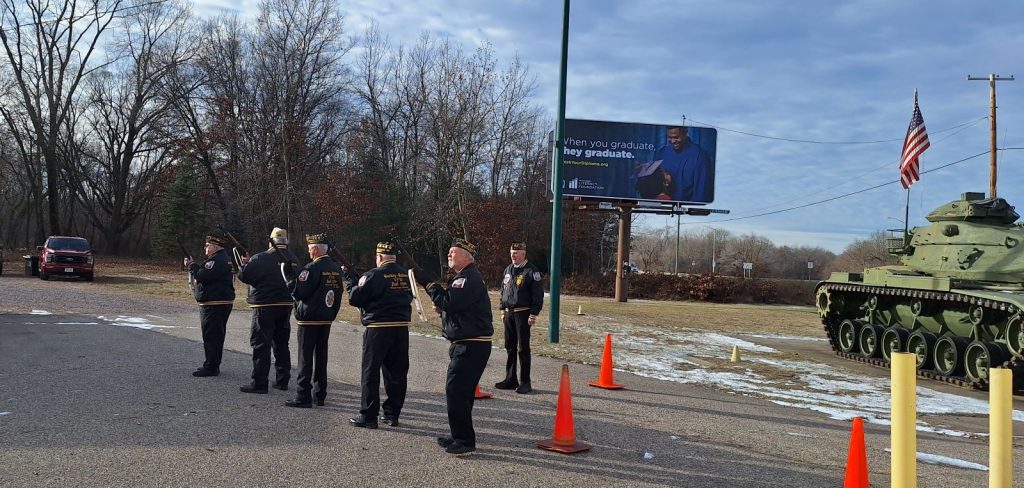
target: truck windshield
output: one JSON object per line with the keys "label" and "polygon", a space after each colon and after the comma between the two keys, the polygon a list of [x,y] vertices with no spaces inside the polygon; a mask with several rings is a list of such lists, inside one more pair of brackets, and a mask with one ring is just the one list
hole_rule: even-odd
{"label": "truck windshield", "polygon": [[90,247],[88,241],[84,239],[64,238],[52,238],[47,243],[47,248],[55,250],[83,251],[89,251]]}

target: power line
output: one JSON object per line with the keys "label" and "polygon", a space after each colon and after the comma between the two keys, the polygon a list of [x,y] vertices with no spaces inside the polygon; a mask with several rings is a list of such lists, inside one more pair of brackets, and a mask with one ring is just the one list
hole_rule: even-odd
{"label": "power line", "polygon": [[[904,138],[867,141],[823,141],[796,139],[771,136],[726,128],[709,123],[690,118],[693,122],[720,130],[759,138],[789,142],[828,145],[859,145],[874,144],[894,142],[901,142]],[[948,128],[937,131],[928,131],[933,135],[960,128],[966,125],[973,124],[988,119],[988,116],[973,120]]]}
{"label": "power line", "polygon": [[[873,190],[899,182],[898,179],[870,187],[810,203],[769,212],[752,215],[699,223],[702,225],[741,220],[776,214],[812,206],[832,201]],[[987,150],[980,153],[931,169],[921,172],[922,175],[929,173],[982,156],[991,152]]]}
{"label": "power line", "polygon": [[[897,159],[893,161],[888,162],[847,179],[844,184],[859,180],[866,176],[884,168],[894,166],[901,160]],[[948,139],[967,129],[981,121],[986,120],[987,116],[967,123],[967,125],[961,124],[960,129],[950,134],[934,139],[937,142]],[[829,186],[813,192],[802,194],[801,199],[811,197],[836,189],[836,186]],[[755,212],[790,203],[791,199],[787,200],[779,201],[770,204],[761,206],[760,208],[749,210]]]}

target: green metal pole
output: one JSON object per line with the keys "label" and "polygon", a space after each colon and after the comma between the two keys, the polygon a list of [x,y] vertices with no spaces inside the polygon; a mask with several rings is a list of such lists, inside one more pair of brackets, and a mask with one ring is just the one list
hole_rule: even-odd
{"label": "green metal pole", "polygon": [[561,234],[563,169],[567,65],[570,0],[564,0],[564,4],[560,69],[559,93],[557,123],[554,139],[554,152],[551,184],[553,193],[552,210],[550,277],[549,337],[551,343],[559,343],[560,293],[561,265]]}

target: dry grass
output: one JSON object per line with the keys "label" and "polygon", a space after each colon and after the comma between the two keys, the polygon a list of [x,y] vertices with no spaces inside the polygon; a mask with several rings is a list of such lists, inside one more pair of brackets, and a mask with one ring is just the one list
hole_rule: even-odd
{"label": "dry grass", "polygon": [[[533,331],[531,343],[535,354],[588,363],[599,363],[604,333],[610,328],[627,328],[635,335],[652,336],[659,331],[694,329],[734,333],[756,333],[818,337],[822,326],[813,308],[805,307],[638,300],[622,303],[606,298],[563,296],[561,302],[559,343],[549,343],[548,310],[542,312]],[[96,284],[126,293],[139,293],[188,302],[193,300],[186,284],[186,274],[176,264],[176,260],[137,259],[102,257],[98,261]],[[413,331],[428,335],[440,336],[440,320],[425,300],[424,307],[429,322],[425,323],[414,317]],[[495,345],[500,348],[503,343],[503,330],[497,306],[499,296],[493,291],[490,298],[495,307]],[[358,324],[358,312],[354,307],[342,306],[338,319]],[[245,286],[236,281],[236,309],[245,309]],[[584,315],[575,315],[581,305]],[[421,292],[421,300],[427,295]]]}

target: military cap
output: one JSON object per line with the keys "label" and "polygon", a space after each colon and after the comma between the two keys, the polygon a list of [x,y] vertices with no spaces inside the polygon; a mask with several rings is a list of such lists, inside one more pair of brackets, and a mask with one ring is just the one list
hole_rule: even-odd
{"label": "military cap", "polygon": [[225,236],[219,234],[214,232],[207,235],[204,242],[212,244],[222,247],[226,247],[229,242]]}
{"label": "military cap", "polygon": [[307,245],[321,244],[328,245],[328,237],[326,233],[321,233],[317,234],[306,234],[305,238]]}
{"label": "military cap", "polygon": [[288,234],[286,230],[278,227],[275,227],[270,234],[270,238],[276,243],[287,244],[289,243]]}
{"label": "military cap", "polygon": [[526,243],[524,242],[512,242],[510,250],[513,251],[526,251]]}
{"label": "military cap", "polygon": [[475,257],[476,251],[476,246],[464,239],[460,238],[456,238],[451,245],[451,247],[455,247],[463,249],[468,252]]}
{"label": "military cap", "polygon": [[381,241],[376,244],[376,253],[379,254],[391,255],[395,255],[399,254],[399,252],[396,243],[389,241]]}

